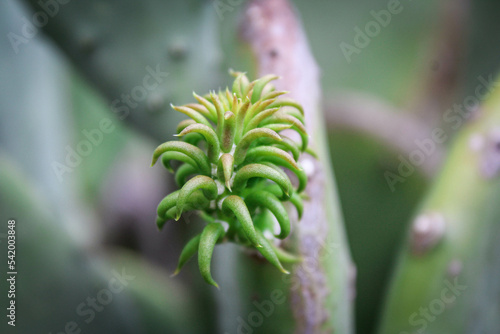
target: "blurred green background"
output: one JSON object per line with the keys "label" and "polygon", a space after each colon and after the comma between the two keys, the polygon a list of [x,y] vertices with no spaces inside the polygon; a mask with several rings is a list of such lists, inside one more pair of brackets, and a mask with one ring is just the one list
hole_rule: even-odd
{"label": "blurred green background", "polygon": [[[179,277],[170,278],[181,247],[193,232],[191,224],[170,224],[160,233],[154,223],[156,204],[173,184],[165,170],[149,168],[150,155],[157,144],[171,138],[180,117],[168,105],[190,102],[192,90],[201,93],[229,84],[228,67],[250,72],[248,55],[238,39],[238,18],[244,8],[243,2],[220,14],[212,1],[130,1],[71,1],[60,6],[41,30],[36,28],[29,39],[23,33],[34,14],[42,10],[38,1],[4,0],[0,5],[0,141],[0,268],[6,268],[6,247],[7,219],[17,221],[18,303],[16,331],[1,322],[2,333],[57,333],[72,330],[73,320],[84,333],[208,333],[237,332],[215,316],[218,306],[231,296],[231,288],[217,293],[206,287],[191,264]],[[415,173],[392,192],[384,177],[384,172],[398,170],[398,147],[354,126],[335,124],[336,102],[346,93],[373,98],[402,114],[432,125],[426,114],[427,83],[452,59],[458,59],[453,68],[456,78],[443,108],[473,91],[478,75],[488,76],[497,72],[500,35],[500,3],[492,0],[471,1],[458,39],[464,43],[444,58],[440,52],[452,1],[401,1],[403,10],[348,63],[340,47],[341,42],[353,44],[355,28],[373,20],[370,12],[387,8],[387,0],[294,1],[322,73],[322,82],[331,153],[353,259],[357,267],[357,296],[356,325],[358,333],[373,333],[391,268],[411,217],[439,165]],[[124,270],[133,278],[87,323],[77,310],[80,304],[97,297],[116,273]],[[61,172],[61,164],[67,164],[68,148],[76,149],[109,118],[109,133],[99,130],[102,136],[74,166]],[[155,89],[138,89],[149,71],[161,72]],[[7,306],[6,281],[0,281],[0,305]],[[137,94],[147,92],[128,105],[121,100],[123,94]]]}

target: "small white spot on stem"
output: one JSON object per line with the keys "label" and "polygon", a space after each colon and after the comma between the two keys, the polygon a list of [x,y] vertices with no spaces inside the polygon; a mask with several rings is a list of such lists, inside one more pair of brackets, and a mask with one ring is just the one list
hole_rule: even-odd
{"label": "small white spot on stem", "polygon": [[411,248],[414,254],[421,255],[423,254],[433,247],[443,238],[446,227],[446,223],[442,214],[437,212],[433,212],[419,215],[414,221],[411,230]]}
{"label": "small white spot on stem", "polygon": [[307,158],[303,160],[302,159],[301,164],[303,169],[307,176],[309,177],[313,175],[315,171],[315,168],[313,160]]}

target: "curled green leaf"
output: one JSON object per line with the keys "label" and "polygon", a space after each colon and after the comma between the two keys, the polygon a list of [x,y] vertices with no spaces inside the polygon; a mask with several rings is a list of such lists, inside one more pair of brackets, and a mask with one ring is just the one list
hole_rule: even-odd
{"label": "curled green leaf", "polygon": [[175,132],[179,133],[184,129],[190,125],[195,124],[197,124],[197,122],[191,119],[188,119],[181,121],[178,125]]}
{"label": "curled green leaf", "polygon": [[286,175],[285,176],[274,168],[267,166],[263,164],[250,164],[241,168],[236,174],[233,183],[233,190],[241,190],[247,183],[248,179],[256,177],[265,178],[275,182],[277,184],[278,184],[287,198],[293,189],[292,185],[290,181]]}
{"label": "curled green leaf", "polygon": [[275,250],[274,249],[269,242],[260,231],[257,231],[257,234],[259,242],[262,246],[262,247],[256,249],[268,260],[268,261],[282,272],[286,274],[290,274],[289,273],[282,265],[276,254]]}
{"label": "curled green leaf", "polygon": [[247,97],[245,101],[245,102],[240,105],[237,111],[236,115],[235,130],[236,128],[235,137],[235,141],[236,145],[240,141],[244,128],[244,120],[245,122],[247,112],[250,105],[250,101]]}
{"label": "curled green leaf", "polygon": [[178,136],[183,136],[190,133],[198,133],[202,135],[205,139],[207,143],[207,155],[211,163],[216,163],[218,159],[220,151],[220,144],[218,138],[216,134],[211,127],[207,126],[203,124],[192,124],[184,129]]}
{"label": "curled green leaf", "polygon": [[195,103],[190,103],[192,104],[186,104],[185,106],[196,111],[205,117],[209,120],[213,122],[216,122],[216,118],[204,105]]}
{"label": "curled green leaf", "polygon": [[292,125],[292,129],[296,131],[300,135],[302,142],[302,151],[305,151],[308,145],[309,138],[306,129],[302,123],[296,118],[290,115],[284,113],[281,113],[270,116],[267,119],[263,121],[263,125],[275,123],[281,123],[288,124]]}
{"label": "curled green leaf", "polygon": [[228,101],[227,96],[225,92],[219,91],[218,96],[221,103],[225,112],[231,110],[232,106],[232,97],[230,101],[229,99]]}
{"label": "curled green leaf", "polygon": [[243,137],[239,143],[236,147],[234,154],[235,164],[239,164],[243,162],[246,156],[247,151],[252,143],[256,140],[265,138],[272,141],[277,142],[281,142],[282,140],[279,134],[272,130],[263,128],[259,128],[250,131],[246,134]]}
{"label": "curled green leaf", "polygon": [[262,207],[267,209],[272,212],[278,222],[280,226],[280,234],[275,237],[283,239],[289,235],[291,227],[289,218],[285,208],[283,206],[281,201],[275,196],[269,192],[265,191],[255,191],[249,195],[245,198],[245,202],[251,207]]}
{"label": "curled green leaf", "polygon": [[279,148],[271,146],[258,146],[247,151],[245,162],[249,163],[254,162],[263,161],[261,160],[273,162],[281,160],[287,163],[287,165],[282,167],[298,170],[300,170],[300,167],[290,154],[283,150]]}
{"label": "curled green leaf", "polygon": [[270,82],[279,78],[278,76],[274,75],[267,75],[263,77],[256,80],[253,88],[252,100],[251,98],[252,102],[253,103],[257,102],[261,97],[261,94],[264,89],[265,86]]}
{"label": "curled green leaf", "polygon": [[216,184],[212,178],[203,175],[199,175],[194,177],[185,183],[182,187],[179,193],[177,201],[177,206],[178,210],[177,215],[175,219],[178,220],[183,210],[185,204],[188,200],[192,193],[197,190],[202,190],[206,197],[211,200],[217,198],[218,189]]}
{"label": "curled green leaf", "polygon": [[265,100],[259,101],[251,106],[248,110],[247,114],[245,118],[245,126],[247,126],[250,121],[251,120],[258,114],[263,111],[271,104],[276,100],[273,99],[269,99],[271,100]]}
{"label": "curled green leaf", "polygon": [[[160,203],[157,208],[157,227],[161,230],[167,220],[172,219],[176,219],[178,211],[177,205],[178,197],[180,191],[175,191],[169,195],[164,198]],[[207,207],[209,203],[208,199],[205,196],[201,191],[197,191],[191,195],[184,207],[184,211],[195,209],[203,209]]]}
{"label": "curled green leaf", "polygon": [[284,98],[281,98],[272,103],[270,106],[271,107],[291,107],[295,108],[299,111],[302,116],[304,116],[304,112],[303,108],[300,104],[293,100]]}
{"label": "curled green leaf", "polygon": [[200,96],[193,92],[193,95],[198,102],[202,105],[209,111],[212,116],[213,120],[217,120],[217,113],[214,105],[206,99],[205,98]]}
{"label": "curled green leaf", "polygon": [[250,214],[248,209],[244,201],[240,196],[230,195],[224,199],[222,205],[222,209],[227,213],[232,213],[237,219],[241,225],[243,230],[250,241],[255,247],[260,247],[257,237],[256,231]]}
{"label": "curled green leaf", "polygon": [[308,178],[304,171],[293,159],[288,153],[278,148],[265,146],[257,147],[252,149],[248,152],[246,161],[251,162],[266,162],[289,169],[296,176],[299,183],[297,188],[297,192],[302,192],[306,187]]}
{"label": "curled green leaf", "polygon": [[272,123],[274,124],[270,124],[262,126],[262,128],[267,128],[272,130],[278,133],[281,131],[289,129],[293,126],[292,125],[286,124],[280,124]]}
{"label": "curled green leaf", "polygon": [[286,151],[290,152],[295,160],[297,162],[299,158],[301,153],[301,149],[293,140],[288,137],[284,135],[280,135],[283,141],[278,144],[274,146],[284,149]]}
{"label": "curled green leaf", "polygon": [[[157,214],[159,218],[164,218],[166,214],[167,211],[176,205],[177,200],[179,192],[179,190],[177,190],[166,196],[165,196],[159,204],[157,208]],[[163,226],[164,222],[163,220],[160,227],[158,224],[158,228],[161,229]]]}
{"label": "curled green leaf", "polygon": [[[265,120],[269,118],[275,114],[277,112],[278,112],[279,108],[269,108],[271,109],[266,109],[262,111],[250,120],[246,126],[243,132],[244,133],[251,131],[251,130],[256,128]],[[263,125],[269,124],[274,122],[269,122],[264,124]]]}
{"label": "curled green leaf", "polygon": [[231,190],[231,180],[233,172],[234,160],[233,156],[230,154],[226,153],[221,156],[219,160],[218,167],[219,179],[225,180],[224,181],[224,183],[230,192]]}
{"label": "curled green leaf", "polygon": [[[299,219],[301,219],[303,212],[304,206],[302,197],[296,192],[294,191],[288,199],[294,206],[296,208],[298,215]],[[265,187],[265,190],[270,192],[279,198],[283,198],[283,193],[281,189],[278,185],[274,184]]]}
{"label": "curled green leaf", "polygon": [[172,141],[164,143],[157,147],[153,154],[151,166],[155,165],[156,162],[161,155],[166,152],[173,151],[180,152],[186,155],[195,161],[203,174],[209,175],[211,171],[210,164],[208,158],[202,150],[194,145],[182,142],[176,142]]}
{"label": "curled green leaf", "polygon": [[188,241],[188,242],[183,249],[180,255],[176,269],[172,276],[176,276],[180,271],[185,264],[187,262],[191,259],[198,250],[200,242],[201,236],[201,234],[199,234],[194,237]]}
{"label": "curled green leaf", "polygon": [[230,111],[227,111],[224,115],[224,125],[222,133],[221,146],[222,151],[227,153],[230,152],[233,146],[235,134],[235,124],[236,118],[234,114]]}
{"label": "curled green leaf", "polygon": [[198,166],[194,160],[185,154],[180,152],[172,151],[168,151],[170,152],[165,152],[161,157],[163,166],[172,173],[174,173],[174,170],[170,163],[173,160],[180,161],[186,163],[190,165],[194,168],[195,172],[198,168]]}
{"label": "curled green leaf", "polygon": [[275,244],[270,243],[271,246],[276,254],[277,257],[280,262],[285,263],[298,263],[302,262],[303,259],[300,257],[286,251],[281,248],[274,245]]}
{"label": "curled green leaf", "polygon": [[217,115],[217,131],[216,131],[220,139],[222,137],[222,133],[224,126],[224,118],[225,110],[219,98],[216,94],[212,93],[210,93],[210,97],[215,107]]}
{"label": "curled green leaf", "polygon": [[185,114],[186,115],[198,123],[210,126],[209,122],[203,115],[196,111],[190,108],[182,106],[177,106],[171,105],[171,107],[175,110]]}
{"label": "curled green leaf", "polygon": [[218,284],[214,281],[211,275],[211,261],[215,244],[224,237],[224,230],[223,226],[219,223],[209,223],[204,229],[201,235],[198,250],[198,259],[199,269],[202,276],[207,283],[213,285],[218,288]]}
{"label": "curled green leaf", "polygon": [[180,187],[182,187],[187,181],[187,179],[190,175],[197,174],[198,169],[189,164],[182,164],[177,170],[175,173],[175,177],[174,177],[176,184]]}
{"label": "curled green leaf", "polygon": [[[263,95],[261,98],[263,100],[275,99],[280,96],[286,94],[290,93],[286,91],[272,91],[268,93]],[[273,107],[277,106],[274,103],[273,102]]]}
{"label": "curled green leaf", "polygon": [[234,81],[232,88],[233,93],[235,93],[240,99],[244,96],[246,96],[245,92],[249,83],[249,81],[244,72],[230,72],[231,75],[236,76],[236,78]]}

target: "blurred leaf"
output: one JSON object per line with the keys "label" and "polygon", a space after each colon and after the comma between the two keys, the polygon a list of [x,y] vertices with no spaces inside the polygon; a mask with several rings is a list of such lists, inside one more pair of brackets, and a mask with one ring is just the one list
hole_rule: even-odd
{"label": "blurred leaf", "polygon": [[[92,0],[83,2],[73,1],[60,5],[57,12],[44,28],[46,32],[69,57],[78,69],[101,91],[115,108],[115,112],[121,119],[131,122],[145,133],[159,140],[163,140],[175,131],[175,124],[182,118],[171,110],[169,104],[183,104],[192,99],[191,94],[193,90],[203,92],[217,88],[227,70],[220,67],[221,58],[218,47],[217,15],[211,3],[199,0],[169,2],[157,0],[144,1]],[[37,0],[27,1],[32,5],[35,12],[42,10]]]}
{"label": "blurred leaf", "polygon": [[412,212],[427,188],[428,182],[418,171],[406,179],[406,183],[398,183],[393,193],[389,187],[384,176],[385,171],[397,172],[398,164],[397,153],[388,149],[373,139],[358,133],[337,130],[329,135],[331,155],[346,224],[346,229],[354,262],[357,269],[356,294],[356,324],[358,333],[369,333],[373,331],[395,259],[395,254],[403,241]]}
{"label": "blurred leaf", "polygon": [[[1,154],[0,159],[0,218],[2,222],[0,232],[0,243],[5,251],[8,219],[16,219],[16,302],[17,310],[16,329],[23,333],[63,331],[67,323],[74,321],[80,330],[95,333],[151,333],[155,332],[184,333],[196,332],[196,321],[189,320],[193,310],[185,291],[168,280],[167,276],[153,270],[145,264],[130,257],[123,257],[115,262],[108,263],[86,255],[76,246],[71,238],[55,223],[57,219],[49,211],[42,194],[26,181],[25,177]],[[123,290],[119,291],[120,286],[115,279],[121,273]],[[3,305],[7,305],[7,293],[0,296]],[[6,255],[1,261],[3,269],[8,267]],[[7,291],[6,281],[2,280],[0,287],[3,291]],[[95,298],[96,306],[92,306],[90,298]],[[5,320],[1,326],[7,326]],[[152,309],[159,310],[155,314]]]}

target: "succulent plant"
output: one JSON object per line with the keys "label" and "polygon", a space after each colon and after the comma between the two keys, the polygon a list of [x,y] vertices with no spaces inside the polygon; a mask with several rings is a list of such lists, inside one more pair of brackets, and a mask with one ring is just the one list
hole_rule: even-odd
{"label": "succulent plant", "polygon": [[[267,75],[251,83],[243,72],[231,72],[235,79],[231,90],[212,92],[204,96],[193,94],[198,103],[171,107],[191,118],[179,123],[176,136],[181,137],[183,141],[168,141],[157,147],[153,154],[152,167],[160,157],[165,168],[175,174],[175,179],[180,189],[166,196],[160,203],[157,210],[157,225],[160,230],[168,219],[178,220],[183,213],[197,211],[204,220],[208,222],[201,233],[192,238],[183,249],[174,275],[178,273],[185,263],[198,252],[199,269],[203,278],[210,284],[217,286],[211,275],[210,267],[213,250],[216,244],[228,241],[257,249],[268,261],[284,273],[288,273],[280,263],[298,261],[297,257],[279,248],[278,241],[287,237],[291,230],[291,223],[283,202],[288,201],[295,206],[300,220],[303,208],[301,193],[306,188],[307,178],[298,161],[299,155],[308,147],[308,137],[304,124],[303,108],[295,101],[279,97],[287,92],[276,90],[270,82],[279,78],[273,75]],[[294,130],[300,135],[301,143],[297,143],[279,132],[288,129]],[[289,174],[295,175],[296,187],[290,181]],[[178,161],[176,169],[170,164],[174,160]],[[283,168],[290,170],[288,175]]]}

